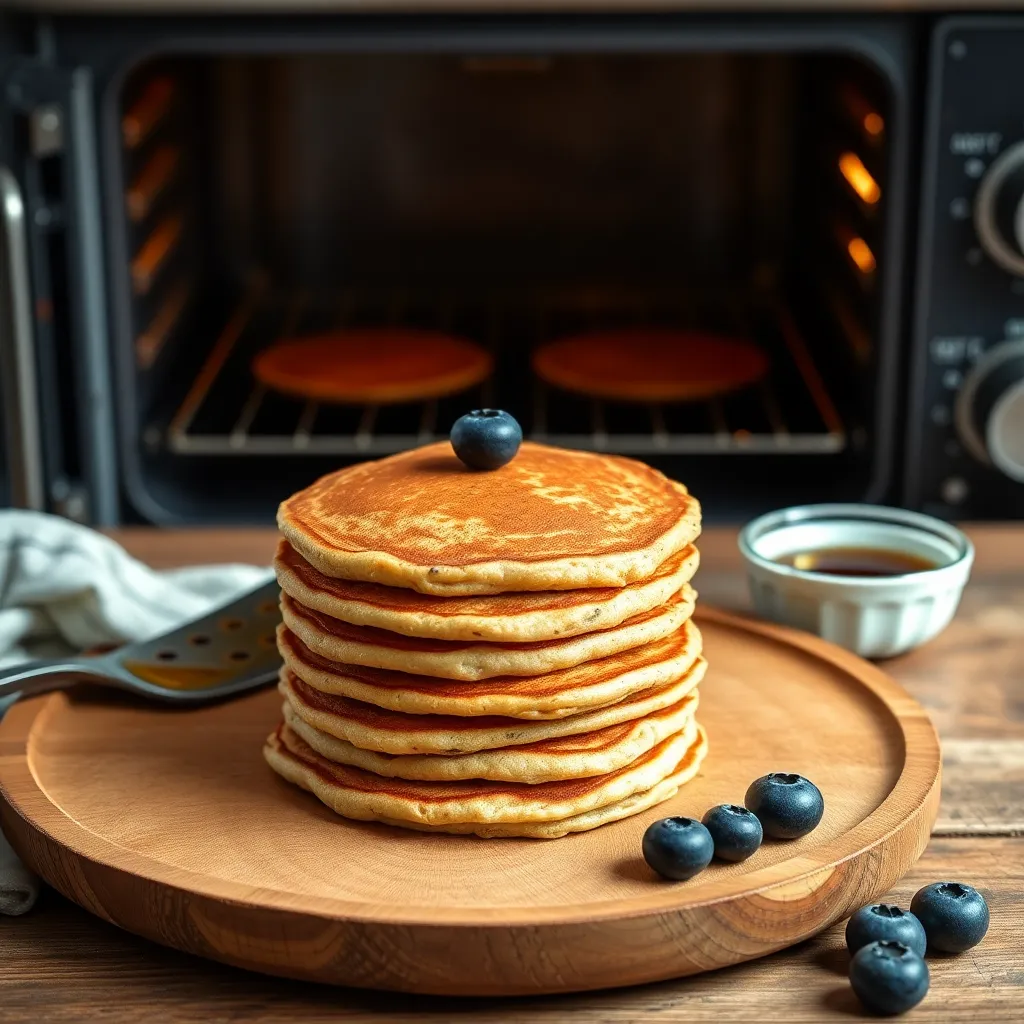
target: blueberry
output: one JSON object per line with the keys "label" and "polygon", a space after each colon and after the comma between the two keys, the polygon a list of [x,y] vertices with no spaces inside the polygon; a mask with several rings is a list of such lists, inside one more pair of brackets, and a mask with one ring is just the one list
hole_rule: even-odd
{"label": "blueberry", "polygon": [[738,862],[744,860],[756,852],[762,842],[763,832],[761,824],[757,817],[745,807],[727,804],[714,807],[704,815],[702,822],[712,836],[715,856],[725,861]]}
{"label": "blueberry", "polygon": [[889,940],[906,946],[919,956],[924,956],[927,944],[924,928],[915,915],[896,906],[887,904],[877,904],[863,907],[850,917],[846,930],[846,943],[851,956],[864,946],[874,941]]}
{"label": "blueberry", "polygon": [[785,839],[797,838],[810,832],[819,824],[824,811],[824,801],[821,793],[815,785],[798,774],[772,773],[758,779],[750,785],[745,796],[745,804],[760,820],[764,833],[774,838]]}
{"label": "blueberry", "polygon": [[686,880],[696,875],[710,863],[714,853],[714,843],[708,829],[698,820],[686,817],[671,817],[658,820],[648,827],[643,837],[642,848],[644,858],[650,867],[665,878],[676,880]]}
{"label": "blueberry", "polygon": [[983,896],[971,886],[955,882],[938,882],[920,889],[913,898],[910,908],[924,927],[929,947],[946,952],[961,952],[978,944],[987,932],[990,918],[987,904]]}
{"label": "blueberry", "polygon": [[899,1014],[918,1004],[924,998],[929,986],[929,971],[923,958],[903,944],[892,941],[874,941],[861,948],[851,960],[849,974],[852,987],[859,1000],[870,1011],[884,1015]]}
{"label": "blueberry", "polygon": [[450,432],[450,440],[455,454],[469,468],[484,470],[493,470],[505,465],[515,457],[523,438],[521,427],[514,417],[502,410],[483,409],[472,411],[456,420]]}

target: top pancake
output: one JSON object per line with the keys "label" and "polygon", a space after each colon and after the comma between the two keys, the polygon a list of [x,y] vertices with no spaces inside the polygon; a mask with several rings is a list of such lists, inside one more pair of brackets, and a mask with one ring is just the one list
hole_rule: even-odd
{"label": "top pancake", "polygon": [[470,471],[455,457],[448,442],[440,442],[377,461],[360,463],[329,475],[280,504],[277,523],[287,540],[306,560],[326,575],[402,587],[437,596],[477,595],[508,592],[621,586],[650,577],[665,560],[693,542],[700,530],[700,504],[681,486],[647,465],[630,459],[524,443],[516,457],[500,470]]}
{"label": "top pancake", "polygon": [[391,403],[426,400],[454,394],[481,382],[490,374],[494,360],[483,348],[469,341],[437,332],[400,328],[369,328],[333,331],[309,337],[282,340],[259,353],[252,364],[255,378],[268,387],[299,398],[341,403]]}
{"label": "top pancake", "polygon": [[354,625],[375,627],[408,636],[450,640],[521,642],[550,640],[608,628],[666,603],[693,577],[699,563],[698,549],[691,545],[666,560],[650,578],[623,586],[439,598],[407,589],[326,576],[299,555],[284,539],[279,544],[273,567],[283,592],[306,607]]}
{"label": "top pancake", "polygon": [[760,348],[746,340],[693,331],[650,328],[630,328],[569,336],[542,346],[533,354],[533,367],[538,376],[552,385],[598,398],[628,401],[681,401],[706,399],[744,387],[761,378],[767,371],[768,359]]}

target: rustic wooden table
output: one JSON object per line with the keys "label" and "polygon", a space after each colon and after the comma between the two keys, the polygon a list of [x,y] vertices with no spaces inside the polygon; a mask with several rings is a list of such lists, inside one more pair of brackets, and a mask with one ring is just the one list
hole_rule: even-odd
{"label": "rustic wooden table", "polygon": [[[860,1011],[845,979],[847,960],[840,925],[799,946],[758,961],[706,975],[627,990],[516,1000],[452,1000],[323,988],[253,975],[156,946],[103,923],[48,889],[33,912],[21,919],[0,919],[0,1021],[157,1021],[161,1023],[236,1021],[532,1021],[762,1021],[809,1022],[858,1019]],[[1024,527],[985,526],[969,530],[977,548],[977,563],[956,620],[940,637],[925,648],[885,665],[931,711],[944,743],[943,803],[930,846],[918,864],[893,892],[892,898],[905,906],[915,889],[934,880],[953,879],[976,885],[989,901],[993,922],[984,943],[964,955],[931,959],[932,990],[911,1018],[923,1022],[1009,1021],[1024,1020]],[[275,535],[267,530],[183,531],[126,530],[116,535],[129,550],[157,568],[202,561],[269,561]],[[703,602],[743,609],[747,599],[733,531],[711,529],[701,539],[703,565],[696,582]]]}

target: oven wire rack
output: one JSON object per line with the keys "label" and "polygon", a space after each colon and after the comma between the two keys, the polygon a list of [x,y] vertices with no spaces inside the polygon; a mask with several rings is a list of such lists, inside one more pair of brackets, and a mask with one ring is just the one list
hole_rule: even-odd
{"label": "oven wire rack", "polygon": [[[782,453],[827,454],[845,449],[847,430],[792,315],[782,301],[739,295],[703,296],[701,301],[719,320],[718,329],[756,339],[771,356],[771,372],[760,383],[735,394],[693,403],[617,403],[571,395],[550,387],[530,373],[528,353],[536,344],[571,331],[644,322],[680,326],[706,322],[691,298],[672,293],[619,296],[596,290],[546,294],[527,302],[513,296],[463,297],[443,292],[341,290],[331,301],[302,292],[284,295],[264,282],[250,286],[236,306],[166,425],[150,424],[144,435],[150,444],[164,443],[175,454],[203,456],[304,454],[363,457],[385,455],[445,437],[453,419],[471,407],[500,405],[518,415],[529,439],[572,448],[645,456],[661,454]],[[496,357],[496,372],[480,386],[451,398],[394,406],[346,407],[293,399],[269,391],[253,378],[249,365],[257,352],[278,338],[332,328],[368,324],[417,326],[454,331],[484,344]]]}

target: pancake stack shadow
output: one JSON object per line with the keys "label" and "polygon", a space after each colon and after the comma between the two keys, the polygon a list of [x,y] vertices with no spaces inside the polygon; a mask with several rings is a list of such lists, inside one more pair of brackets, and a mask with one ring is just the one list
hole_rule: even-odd
{"label": "pancake stack shadow", "polygon": [[[700,632],[691,619],[697,595],[689,583],[698,566],[699,506],[682,486],[633,461],[526,445],[511,465],[488,474],[451,467],[450,449],[436,445],[335,473],[282,505],[275,569],[282,591],[283,624],[279,627],[283,720],[263,748],[270,767],[346,817],[429,831],[554,838],[624,818],[668,799],[698,771],[708,745],[695,716],[705,669]],[[636,493],[652,507],[643,527],[623,532],[620,514],[625,503],[643,518]],[[458,543],[438,541],[468,533],[480,551],[471,563]],[[573,530],[552,530],[552,501]],[[502,511],[488,521],[488,506]],[[368,551],[366,537],[380,538]]]}

